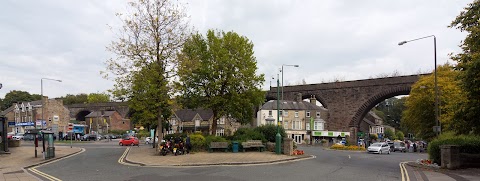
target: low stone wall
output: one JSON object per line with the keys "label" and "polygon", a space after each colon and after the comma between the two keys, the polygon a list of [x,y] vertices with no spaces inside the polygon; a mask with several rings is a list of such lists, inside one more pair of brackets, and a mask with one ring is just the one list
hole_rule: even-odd
{"label": "low stone wall", "polygon": [[283,141],[283,154],[288,155],[293,155],[293,139],[291,138],[284,138]]}
{"label": "low stone wall", "polygon": [[474,154],[460,153],[460,147],[457,145],[443,145],[439,148],[441,148],[441,167],[444,168],[453,169],[457,169],[463,167],[468,167],[466,168],[475,167],[480,168],[480,154]]}
{"label": "low stone wall", "polygon": [[275,143],[271,142],[267,142],[267,151],[274,152],[275,152]]}

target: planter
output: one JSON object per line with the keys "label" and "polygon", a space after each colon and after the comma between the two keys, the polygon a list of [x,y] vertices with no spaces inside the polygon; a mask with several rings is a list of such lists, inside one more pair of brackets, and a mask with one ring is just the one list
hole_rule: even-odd
{"label": "planter", "polygon": [[20,145],[20,140],[8,140],[8,147],[19,147]]}

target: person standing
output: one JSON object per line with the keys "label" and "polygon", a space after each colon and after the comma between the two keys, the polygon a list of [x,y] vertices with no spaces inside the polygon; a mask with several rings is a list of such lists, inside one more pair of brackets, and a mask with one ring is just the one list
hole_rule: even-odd
{"label": "person standing", "polygon": [[188,155],[191,149],[191,145],[190,136],[188,135],[187,134],[186,140],[185,144],[186,142],[187,151],[186,151]]}

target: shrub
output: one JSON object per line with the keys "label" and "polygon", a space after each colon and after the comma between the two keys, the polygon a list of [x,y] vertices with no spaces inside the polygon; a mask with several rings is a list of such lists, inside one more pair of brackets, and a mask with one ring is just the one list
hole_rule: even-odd
{"label": "shrub", "polygon": [[443,134],[429,143],[428,148],[428,152],[430,160],[440,165],[441,161],[441,150],[440,146],[443,145],[456,145],[460,146],[460,151],[461,153],[465,153],[478,154],[480,151],[480,136],[467,135],[463,135],[455,136],[451,133],[445,133],[447,134]]}
{"label": "shrub", "polygon": [[238,140],[236,141],[244,142],[247,140],[262,140],[262,142],[266,142],[265,136],[262,133],[258,132],[251,128],[239,128],[235,133],[233,137],[233,140]]}
{"label": "shrub", "polygon": [[[254,131],[258,132],[264,135],[265,139],[270,142],[274,142],[276,141],[277,127],[276,125],[270,124],[268,125],[262,125],[258,127],[254,128]],[[284,138],[286,137],[286,133],[283,127],[279,127],[279,131],[282,138]]]}
{"label": "shrub", "polygon": [[377,134],[370,134],[369,138],[370,136],[370,140],[377,140],[378,138]]}
{"label": "shrub", "polygon": [[184,132],[185,133],[180,133],[168,134],[163,137],[165,138],[163,139],[168,140],[172,138],[175,139],[177,137],[181,137],[182,139],[186,138],[186,133]]}
{"label": "shrub", "polygon": [[224,138],[220,136],[217,136],[209,135],[205,137],[206,140],[205,145],[206,143],[205,147],[206,146],[210,145],[211,142],[230,142],[228,141]]}
{"label": "shrub", "polygon": [[398,130],[399,131],[396,131],[395,135],[396,133],[396,138],[399,140],[404,140],[404,136],[403,132]]}
{"label": "shrub", "polygon": [[200,134],[192,134],[191,136],[190,134],[190,139],[193,151],[201,151],[205,150],[206,140],[204,136]]}
{"label": "shrub", "polygon": [[340,144],[336,144],[332,146],[331,145],[330,149],[343,150],[349,150],[360,151],[364,151],[367,150],[363,147],[356,146],[352,145],[348,146],[344,146]]}

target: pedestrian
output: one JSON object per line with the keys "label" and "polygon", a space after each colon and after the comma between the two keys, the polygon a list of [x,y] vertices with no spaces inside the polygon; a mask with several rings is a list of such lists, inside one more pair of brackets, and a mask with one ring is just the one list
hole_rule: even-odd
{"label": "pedestrian", "polygon": [[417,152],[417,145],[414,141],[413,146],[413,152]]}
{"label": "pedestrian", "polygon": [[191,146],[190,137],[188,134],[186,138],[187,153],[188,155],[191,149]]}

